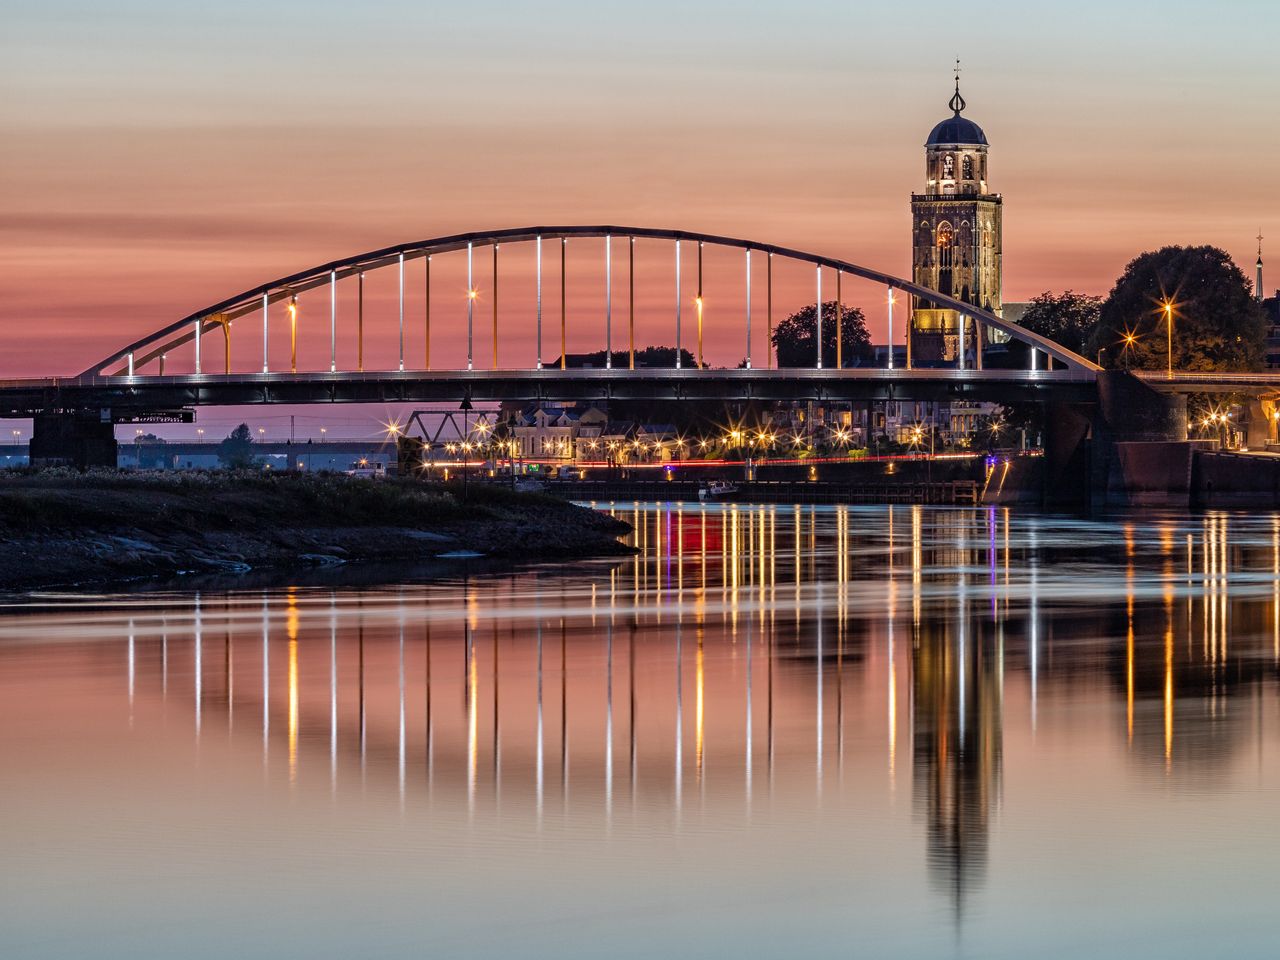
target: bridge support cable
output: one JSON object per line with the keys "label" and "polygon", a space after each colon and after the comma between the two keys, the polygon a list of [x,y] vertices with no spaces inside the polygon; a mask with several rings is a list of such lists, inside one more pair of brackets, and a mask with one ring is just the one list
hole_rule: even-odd
{"label": "bridge support cable", "polygon": [[193,337],[194,337],[194,371],[196,375],[201,374],[201,332],[204,320],[200,319],[195,322]]}
{"label": "bridge support cable", "polygon": [[405,369],[404,354],[404,326],[405,304],[405,256],[402,251],[399,256],[398,297],[399,308],[398,321],[398,368],[402,373]]}
{"label": "bridge support cable", "polygon": [[605,299],[605,369],[612,369],[611,318],[612,314],[611,285],[611,235],[605,235],[605,276],[606,280]]}
{"label": "bridge support cable", "polygon": [[697,295],[696,299],[697,313],[697,367],[700,371],[704,367],[703,351],[703,241],[698,241],[697,278]]}
{"label": "bridge support cable", "polygon": [[364,314],[364,283],[365,275],[362,269],[358,274],[358,314],[357,318],[358,362],[358,372],[364,372],[363,352]]}
{"label": "bridge support cable", "polygon": [[983,325],[979,319],[974,317],[975,343],[975,369],[981,372],[984,368],[984,338],[985,334]]}
{"label": "bridge support cable", "polygon": [[767,256],[766,297],[767,301],[767,340],[766,344],[767,356],[767,369],[772,369],[774,365],[774,347],[772,342],[773,330],[772,264],[774,255],[772,251]]}
{"label": "bridge support cable", "polygon": [[891,370],[895,367],[894,358],[893,325],[893,309],[895,302],[895,298],[892,285],[887,288],[888,317],[887,330],[888,353],[887,360],[887,369]]}
{"label": "bridge support cable", "polygon": [[966,368],[965,363],[966,340],[967,328],[967,316],[961,312],[958,317],[958,349],[957,353],[958,363],[958,369],[963,372]]}
{"label": "bridge support cable", "polygon": [[567,303],[566,298],[567,286],[566,277],[567,237],[561,237],[560,277],[560,367],[563,371],[567,366]]}
{"label": "bridge support cable", "polygon": [[337,274],[336,270],[330,270],[330,277],[331,335],[331,354],[330,373],[336,372],[336,315],[337,311],[336,292],[336,284]]}
{"label": "bridge support cable", "polygon": [[499,244],[495,243],[493,247],[493,261],[492,268],[493,280],[492,329],[492,369],[498,369],[498,281],[499,277],[498,270],[498,256]]}
{"label": "bridge support cable", "polygon": [[816,354],[816,369],[822,369],[822,269],[820,263],[816,268],[816,315],[815,332]]}
{"label": "bridge support cable", "polygon": [[429,371],[431,367],[431,270],[432,255],[426,254],[424,268],[425,272],[424,281],[424,369]]}
{"label": "bridge support cable", "polygon": [[675,242],[675,323],[676,369],[682,368],[681,319],[682,295],[681,272],[681,241],[677,238]]}
{"label": "bridge support cable", "polygon": [[842,272],[837,268],[836,287],[835,319],[836,325],[836,370],[843,369],[842,344],[842,329],[843,325],[842,310],[842,292],[841,288]]}
{"label": "bridge support cable", "polygon": [[749,247],[745,254],[745,306],[746,342],[745,365],[746,369],[751,369],[751,251]]}
{"label": "bridge support cable", "polygon": [[263,356],[263,367],[262,372],[265,374],[269,372],[269,292],[264,292],[262,296],[262,334]]}
{"label": "bridge support cable", "polygon": [[628,330],[629,360],[628,369],[635,370],[635,304],[634,263],[635,239],[632,235],[628,238],[629,254],[628,277],[629,285]]}
{"label": "bridge support cable", "polygon": [[536,369],[543,370],[542,339],[542,238],[540,234],[536,239]]}
{"label": "bridge support cable", "polygon": [[474,286],[473,271],[473,243],[469,241],[467,245],[467,300],[468,304],[467,313],[467,368],[470,372],[474,367],[473,360],[473,318],[476,293]]}
{"label": "bridge support cable", "polygon": [[906,369],[910,372],[913,368],[913,345],[914,313],[915,305],[918,301],[917,296],[911,295],[907,301],[907,313],[905,329],[905,351]]}
{"label": "bridge support cable", "polygon": [[291,373],[297,374],[297,298],[295,294],[291,294],[288,310],[290,322],[291,366]]}

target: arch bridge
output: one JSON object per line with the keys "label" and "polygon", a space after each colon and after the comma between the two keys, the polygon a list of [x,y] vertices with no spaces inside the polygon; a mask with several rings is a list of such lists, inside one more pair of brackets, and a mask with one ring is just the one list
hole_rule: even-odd
{"label": "arch bridge", "polygon": [[[603,225],[544,226],[466,233],[400,244],[333,261],[242,291],[124,345],[76,376],[0,382],[0,416],[69,417],[108,423],[204,405],[645,399],[708,400],[886,400],[890,399],[1095,402],[1100,367],[1083,357],[975,305],[884,272],[835,258],[751,240],[670,229]],[[961,318],[959,344],[950,366],[922,368],[913,364],[908,336],[905,363],[894,362],[894,309],[903,325],[916,305],[954,310]],[[771,344],[776,318],[821,303],[812,361],[780,368]],[[844,355],[843,306],[862,304],[869,321],[891,346],[877,366]],[[1148,381],[1163,392],[1276,390],[1274,385],[1172,373]],[[740,363],[733,367],[711,365],[707,333],[724,360],[724,343],[741,343]],[[669,366],[648,365],[636,331],[668,349]],[[1025,344],[996,367],[986,354],[997,342]],[[822,347],[825,333],[835,333],[835,352]],[[394,342],[395,352],[370,348]],[[366,295],[381,283],[381,297]]]}
{"label": "arch bridge", "polygon": [[[1090,384],[1098,366],[1052,342],[971,304],[853,262],[750,240],[676,230],[606,225],[532,227],[461,234],[400,244],[319,265],[230,296],[119,348],[75,377],[0,384],[7,412],[82,407],[194,406],[207,404],[606,398],[932,398],[977,392],[1005,397],[1035,397],[1046,387]],[[949,368],[915,368],[909,350],[904,365],[889,354],[880,366],[853,365],[837,329],[835,362],[816,353],[810,366],[778,369],[770,342],[783,298],[788,313],[819,301],[826,305],[819,323],[840,325],[843,313],[830,304],[876,303],[886,321],[886,340],[893,341],[895,304],[902,324],[916,302],[952,309],[964,316],[965,346]],[[1026,370],[991,369],[984,355],[988,329],[1028,346]],[[674,363],[664,369],[637,363],[637,317],[641,314],[652,336],[657,316],[662,345],[675,348]],[[722,353],[726,337],[741,339],[740,367],[714,368],[707,358],[706,335],[713,330]],[[501,279],[516,246],[527,248],[518,287],[528,302],[511,305]],[[466,288],[448,290],[439,279],[449,255],[465,260]],[[595,302],[584,309],[579,277],[570,297],[571,270],[579,271],[590,243],[587,270]],[[374,304],[365,294],[380,271],[392,275],[394,295]],[[595,368],[576,366],[569,347],[585,342],[604,359]],[[737,292],[704,299],[704,285],[713,279],[703,262],[715,255],[717,292],[731,282]],[[379,337],[396,342],[396,354],[371,363],[370,343]],[[845,285],[862,282],[882,293],[847,299]],[[725,250],[742,258],[726,281]],[[637,244],[647,264],[637,275]],[[790,270],[785,288],[774,275]]]}

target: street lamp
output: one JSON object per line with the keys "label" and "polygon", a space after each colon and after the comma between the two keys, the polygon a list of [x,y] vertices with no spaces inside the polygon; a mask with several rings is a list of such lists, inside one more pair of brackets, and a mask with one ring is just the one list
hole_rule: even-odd
{"label": "street lamp", "polygon": [[1168,340],[1167,367],[1167,377],[1172,380],[1172,350],[1173,328],[1173,303],[1166,299],[1163,303],[1163,308],[1166,318]]}
{"label": "street lamp", "polygon": [[1122,336],[1122,359],[1125,369],[1128,369],[1128,364],[1131,350],[1135,347],[1138,337],[1132,330],[1126,330]]}

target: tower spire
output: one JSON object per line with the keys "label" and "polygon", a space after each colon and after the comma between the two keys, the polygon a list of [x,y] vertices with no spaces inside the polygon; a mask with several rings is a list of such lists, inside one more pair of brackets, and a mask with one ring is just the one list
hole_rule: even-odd
{"label": "tower spire", "polygon": [[1261,228],[1257,237],[1258,245],[1258,255],[1256,267],[1255,297],[1260,303],[1264,298],[1263,275],[1262,244],[1263,236]]}
{"label": "tower spire", "polygon": [[957,117],[966,107],[966,102],[961,94],[959,85],[960,81],[961,65],[961,61],[957,58],[955,62],[954,74],[955,76],[955,92],[949,103],[949,106]]}

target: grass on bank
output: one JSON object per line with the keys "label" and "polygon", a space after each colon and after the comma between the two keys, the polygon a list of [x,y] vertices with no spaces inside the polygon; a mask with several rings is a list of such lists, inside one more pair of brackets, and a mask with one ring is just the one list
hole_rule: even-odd
{"label": "grass on bank", "polygon": [[191,531],[390,526],[418,529],[457,528],[476,521],[526,521],[561,522],[604,529],[597,521],[608,519],[550,496],[515,492],[497,485],[470,483],[464,502],[460,486],[441,487],[407,479],[367,479],[327,473],[267,473],[256,471],[129,472],[113,470],[30,469],[0,472],[0,535],[121,529],[139,529],[159,532],[186,529]]}

